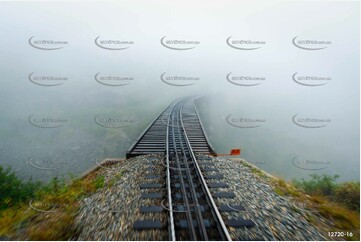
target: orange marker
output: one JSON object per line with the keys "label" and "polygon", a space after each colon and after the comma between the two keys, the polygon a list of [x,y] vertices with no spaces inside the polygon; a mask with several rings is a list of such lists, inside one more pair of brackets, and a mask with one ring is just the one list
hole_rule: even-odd
{"label": "orange marker", "polygon": [[241,153],[241,149],[231,149],[231,150],[230,154],[217,154],[214,156],[239,156]]}

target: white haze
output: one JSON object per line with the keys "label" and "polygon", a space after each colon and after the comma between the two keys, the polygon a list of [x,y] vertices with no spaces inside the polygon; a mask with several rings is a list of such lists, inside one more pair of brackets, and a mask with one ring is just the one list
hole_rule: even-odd
{"label": "white haze", "polygon": [[[286,178],[305,177],[314,171],[299,169],[292,164],[292,159],[297,156],[303,159],[329,161],[327,168],[315,172],[341,175],[341,180],[359,179],[359,120],[359,28],[359,2],[226,1],[143,1],[133,0],[108,2],[0,2],[0,112],[0,165],[11,165],[20,177],[47,180],[57,174],[78,174],[93,166],[96,159],[111,157],[124,157],[126,150],[149,123],[175,98],[191,95],[208,95],[204,104],[208,111],[201,112],[211,141],[218,153],[227,153],[232,148],[242,148],[242,157],[252,161],[262,163],[261,167],[272,173]],[[94,117],[100,113],[116,113],[132,115],[136,122],[131,128],[105,130],[95,124]],[[32,114],[54,115],[68,119],[65,126],[55,129],[40,129],[30,125],[27,118]],[[96,72],[134,76],[134,81],[130,85],[119,87],[102,86],[93,79]],[[70,78],[63,85],[55,87],[42,87],[29,82],[28,75],[32,73],[62,75]],[[267,121],[260,127],[253,129],[238,129],[227,124],[226,117],[230,114],[237,114],[246,117],[262,118]],[[333,41],[327,49],[319,51],[304,51],[292,45],[294,36]],[[299,85],[291,80],[294,72],[332,77],[328,84],[320,87],[307,87]],[[263,84],[253,87],[243,87],[230,84],[225,77],[229,72],[241,74],[267,77]],[[333,121],[325,128],[307,129],[296,126],[290,121],[295,114],[312,117],[328,118]],[[181,39],[198,40],[201,44],[189,51],[174,51],[163,47],[159,40],[164,36]],[[97,35],[107,39],[133,40],[135,44],[131,48],[121,51],[110,51],[99,48],[93,43]],[[195,85],[185,87],[168,86],[159,79],[163,72],[200,77]],[[265,40],[265,46],[256,51],[241,51],[230,48],[225,42],[229,36],[242,39]],[[65,48],[53,51],[44,51],[33,48],[27,42],[31,36],[41,39],[65,40],[69,42]],[[26,164],[29,159],[65,159],[68,165],[56,170],[38,170]]]}

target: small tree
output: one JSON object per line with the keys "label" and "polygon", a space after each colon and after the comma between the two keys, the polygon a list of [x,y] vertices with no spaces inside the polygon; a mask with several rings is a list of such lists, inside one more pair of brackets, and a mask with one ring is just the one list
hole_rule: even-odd
{"label": "small tree", "polygon": [[335,200],[339,202],[344,204],[351,209],[359,211],[360,209],[360,183],[358,182],[346,182],[342,184],[335,190]]}
{"label": "small tree", "polygon": [[312,174],[310,175],[311,179],[307,180],[303,179],[302,177],[301,181],[296,180],[293,180],[293,184],[297,187],[302,189],[307,193],[317,195],[331,196],[337,186],[336,181],[339,177],[339,175],[335,175],[333,176],[325,174],[321,176],[316,174]]}
{"label": "small tree", "polygon": [[32,182],[32,179],[25,183],[16,177],[15,173],[11,172],[11,168],[4,169],[1,165],[0,168],[0,210],[13,206],[21,202],[29,199],[34,196],[35,192],[40,188],[41,184],[40,182]]}

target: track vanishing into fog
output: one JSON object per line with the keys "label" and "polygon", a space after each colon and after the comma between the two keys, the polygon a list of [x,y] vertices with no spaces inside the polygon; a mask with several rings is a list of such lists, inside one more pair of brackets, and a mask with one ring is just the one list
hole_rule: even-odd
{"label": "track vanishing into fog", "polygon": [[[206,174],[210,172],[215,172],[219,170],[212,167],[210,156],[217,155],[209,143],[198,114],[193,98],[186,98],[175,101],[164,110],[146,129],[127,152],[127,158],[149,154],[160,154],[165,156],[162,160],[164,168],[164,184],[152,183],[152,179],[156,179],[160,177],[150,174],[146,177],[151,182],[139,185],[144,191],[143,198],[162,199],[161,206],[146,206],[140,207],[140,212],[147,213],[168,212],[168,218],[167,225],[155,220],[138,220],[133,224],[134,229],[142,230],[161,229],[168,229],[169,240],[231,240],[228,230],[229,227],[251,227],[255,225],[251,220],[235,219],[224,221],[221,212],[234,213],[239,212],[242,206],[238,204],[216,204],[214,198],[234,198],[234,192],[212,192],[212,188],[227,188],[228,184],[216,181],[224,177],[220,174]],[[155,192],[145,192],[149,189],[164,189],[165,185],[166,194]],[[199,164],[208,165],[201,169]]]}

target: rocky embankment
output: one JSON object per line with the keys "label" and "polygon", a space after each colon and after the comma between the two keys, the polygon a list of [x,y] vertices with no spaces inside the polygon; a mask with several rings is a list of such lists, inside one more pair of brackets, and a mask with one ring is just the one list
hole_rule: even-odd
{"label": "rocky embankment", "polygon": [[[231,199],[219,198],[215,199],[216,203],[241,204],[246,210],[232,213],[222,212],[224,220],[235,218],[251,219],[257,225],[250,228],[228,228],[233,240],[325,240],[323,232],[319,232],[317,227],[310,221],[316,221],[320,224],[327,223],[318,214],[305,208],[290,197],[280,196],[274,190],[274,179],[251,166],[250,164],[240,159],[213,158],[202,156],[198,160],[207,159],[203,166],[213,162],[212,167],[217,168],[224,177],[221,181],[228,184],[230,188],[212,188],[211,192],[224,191],[232,192],[237,196]],[[148,155],[133,158],[108,166],[103,167],[99,174],[105,176],[105,186],[90,196],[82,200],[79,212],[76,218],[76,224],[79,229],[79,236],[72,239],[83,240],[168,240],[167,230],[156,230],[138,231],[133,229],[133,223],[139,219],[155,219],[167,223],[167,212],[143,214],[139,210],[140,206],[153,205],[160,205],[161,199],[140,199],[143,191],[139,188],[139,184],[151,182],[146,179],[147,173],[164,175],[164,167],[161,163],[161,156]],[[164,183],[163,178],[152,182]]]}

